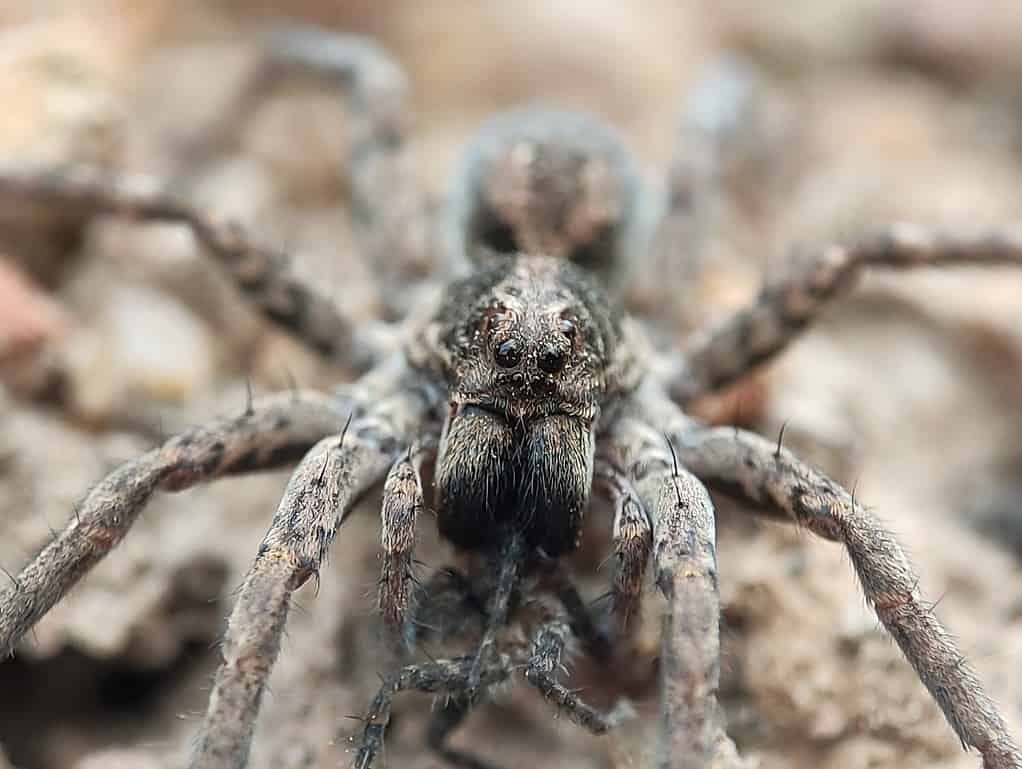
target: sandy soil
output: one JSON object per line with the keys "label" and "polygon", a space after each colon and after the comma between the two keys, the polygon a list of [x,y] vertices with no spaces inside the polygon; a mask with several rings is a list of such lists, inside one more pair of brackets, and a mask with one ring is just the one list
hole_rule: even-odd
{"label": "sandy soil", "polygon": [[[730,201],[718,214],[707,258],[673,305],[652,300],[640,266],[635,301],[655,304],[662,330],[677,336],[738,306],[800,246],[896,219],[971,224],[1017,219],[1022,208],[1022,19],[1012,0],[975,4],[964,0],[795,4],[681,3],[456,2],[424,3],[299,0],[289,14],[379,37],[408,68],[414,88],[423,184],[439,196],[465,139],[494,110],[532,100],[584,107],[620,128],[655,185],[669,163],[680,100],[722,51],[741,53],[762,77],[760,140],[729,176]],[[786,423],[785,441],[855,490],[905,542],[932,597],[1018,733],[1022,733],[1022,481],[1022,274],[995,269],[871,277],[785,356],[734,397],[702,406],[718,420],[737,419],[773,436]],[[178,427],[244,407],[246,376],[259,392],[284,388],[289,372],[304,385],[326,387],[347,377],[267,326],[202,259],[181,229],[106,219],[84,226],[58,213],[8,206],[0,216],[0,565],[14,572],[65,522],[76,499],[105,472]],[[252,64],[255,34],[282,8],[252,0],[0,4],[0,154],[85,160],[161,175],[296,253],[355,317],[373,317],[382,307],[370,266],[359,261],[345,218],[345,190],[334,171],[343,162],[345,114],[333,94],[314,85],[274,94],[209,157],[195,161]],[[231,594],[255,553],[287,474],[229,480],[155,501],[123,545],[41,622],[13,659],[0,663],[0,768],[182,767],[201,715]],[[793,529],[763,523],[721,498],[719,528],[724,650],[722,691],[732,734],[749,762],[765,767],[976,767],[867,608],[841,550]],[[373,499],[340,535],[318,591],[302,590],[258,729],[252,767],[336,767],[350,763],[348,740],[378,681],[372,593],[378,565]],[[454,741],[513,767],[641,767],[657,709],[652,686],[638,693],[641,718],[611,738],[588,738],[521,686],[473,715]],[[436,767],[421,738],[430,700],[412,695],[401,700],[386,747],[390,767]],[[594,514],[575,570],[587,588],[600,593],[605,520]],[[420,556],[430,567],[444,564],[449,551],[425,531]],[[644,642],[652,666],[658,605],[650,593]]]}

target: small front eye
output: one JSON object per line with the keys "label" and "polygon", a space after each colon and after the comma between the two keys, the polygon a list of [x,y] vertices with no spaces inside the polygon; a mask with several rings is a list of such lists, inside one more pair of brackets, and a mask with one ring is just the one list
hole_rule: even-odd
{"label": "small front eye", "polygon": [[494,358],[498,365],[505,368],[512,368],[520,362],[522,355],[521,345],[514,339],[509,339],[496,346],[494,353]]}
{"label": "small front eye", "polygon": [[538,361],[539,368],[549,374],[555,374],[561,371],[564,367],[566,363],[566,352],[556,345],[547,345],[540,354]]}

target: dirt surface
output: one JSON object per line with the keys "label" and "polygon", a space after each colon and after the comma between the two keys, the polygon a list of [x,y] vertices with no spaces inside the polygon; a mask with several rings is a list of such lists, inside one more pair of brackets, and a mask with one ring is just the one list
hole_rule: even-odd
{"label": "dirt surface", "polygon": [[[639,265],[633,304],[656,311],[661,332],[681,338],[694,323],[713,322],[754,294],[761,281],[802,246],[898,219],[969,225],[1018,219],[1022,202],[1022,24],[1015,0],[782,4],[645,2],[419,3],[303,0],[289,5],[289,15],[379,37],[408,69],[414,90],[423,184],[440,196],[463,142],[492,111],[532,100],[583,107],[619,127],[655,185],[669,164],[680,99],[725,50],[743,56],[762,81],[761,140],[729,176],[730,203],[719,211],[706,259],[669,306]],[[703,404],[706,413],[777,435],[855,490],[905,543],[932,597],[1017,734],[1022,734],[1022,383],[1022,273],[991,269],[871,276],[780,361],[728,400]],[[305,386],[324,387],[348,377],[266,325],[206,262],[182,230],[106,218],[84,226],[63,213],[4,205],[0,229],[0,566],[15,573],[69,516],[74,502],[104,473],[183,425],[244,408],[247,377],[258,392],[285,388],[291,375]],[[344,111],[333,93],[312,85],[275,93],[212,154],[204,151],[251,65],[257,32],[283,8],[247,0],[110,2],[0,4],[0,155],[95,162],[159,175],[298,255],[355,318],[374,318],[383,306],[369,266],[359,260],[345,219]],[[240,478],[155,500],[123,544],[42,621],[12,659],[0,663],[0,766],[33,769],[183,767],[206,700],[224,617],[270,519],[286,473]],[[722,693],[733,738],[752,766],[802,768],[975,767],[860,596],[847,555],[792,528],[757,523],[750,512],[718,500],[724,652]],[[372,597],[378,568],[378,531],[372,498],[342,531],[318,586],[302,589],[257,731],[251,764],[255,769],[347,766],[351,736],[377,685],[379,654]],[[471,716],[454,741],[511,767],[641,767],[655,726],[655,687],[636,692],[641,718],[610,738],[588,738],[521,685]],[[385,752],[390,767],[437,767],[422,743],[429,698],[412,694],[400,700]],[[575,568],[587,590],[602,592],[606,518],[594,513]],[[649,593],[642,664],[652,671],[657,629],[657,597]],[[435,568],[450,554],[423,526],[420,558]]]}

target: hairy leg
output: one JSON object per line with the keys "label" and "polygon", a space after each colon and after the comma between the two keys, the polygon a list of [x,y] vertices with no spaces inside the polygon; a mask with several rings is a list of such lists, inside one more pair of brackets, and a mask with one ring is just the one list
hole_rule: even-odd
{"label": "hairy leg", "polygon": [[567,569],[564,561],[557,559],[543,559],[539,561],[540,580],[539,587],[553,595],[557,599],[564,611],[573,636],[579,640],[589,655],[598,660],[609,660],[612,655],[612,639],[595,620],[593,613],[585,602]]}
{"label": "hairy leg", "polygon": [[511,532],[497,556],[497,580],[487,610],[487,620],[483,635],[475,656],[475,661],[470,670],[467,696],[470,702],[474,700],[480,681],[481,672],[494,647],[498,633],[506,627],[512,597],[523,565],[521,561],[526,557],[525,545],[521,537]]}
{"label": "hairy leg", "polygon": [[381,540],[383,551],[383,564],[379,587],[379,602],[384,621],[386,643],[397,658],[403,657],[411,648],[414,640],[414,629],[411,623],[410,584],[413,580],[412,567],[416,519],[425,504],[420,470],[410,450],[393,465],[387,477],[383,490]]}
{"label": "hairy leg", "polygon": [[245,766],[261,697],[279,650],[293,592],[316,575],[343,520],[364,493],[380,480],[402,449],[406,436],[415,434],[426,415],[429,404],[420,394],[399,387],[391,395],[380,394],[365,413],[343,427],[340,435],[323,439],[306,455],[292,477],[253,564],[239,592],[221,648],[223,662],[217,670],[206,716],[199,732],[191,765],[195,769],[239,769]]}
{"label": "hairy leg", "polygon": [[120,466],[86,495],[63,531],[32,560],[0,595],[0,659],[10,654],[19,639],[93,567],[122,540],[156,490],[177,491],[229,474],[274,468],[294,461],[325,435],[338,432],[348,414],[342,402],[317,393],[299,392],[280,394],[256,400],[242,414],[195,427],[167,440],[164,445]]}
{"label": "hairy leg", "polygon": [[[507,680],[516,669],[524,669],[526,679],[573,719],[596,733],[603,733],[633,711],[624,704],[605,715],[580,699],[556,679],[556,671],[561,668],[569,634],[586,644],[588,631],[595,632],[589,613],[558,561],[540,562],[540,583],[536,588],[543,596],[550,592],[564,607],[571,607],[565,619],[556,618],[547,598],[529,601],[513,621],[524,620],[525,628],[538,627],[530,644],[515,640],[498,652],[496,634],[506,626],[508,618],[494,625],[492,604],[510,604],[511,594],[505,599],[498,594],[515,588],[515,578],[523,566],[515,559],[504,557],[518,552],[516,546],[501,554],[502,562],[498,574],[485,574],[473,580],[453,570],[442,570],[418,590],[421,594],[415,617],[417,640],[458,638],[472,642],[491,631],[488,652],[451,660],[407,666],[387,677],[371,708],[356,766],[369,766],[381,748],[394,692],[409,688],[447,693],[447,699],[431,720],[427,734],[429,746],[451,764],[472,769],[495,769],[490,762],[447,746],[447,739],[495,683]],[[489,601],[476,593],[481,583]],[[575,633],[575,622],[582,624],[582,636]]]}
{"label": "hairy leg", "polygon": [[615,510],[612,533],[616,566],[605,623],[614,641],[619,644],[624,640],[631,640],[638,625],[644,577],[652,549],[653,536],[653,523],[626,474],[613,466],[611,462],[599,461],[595,469],[595,478],[607,487]]}
{"label": "hairy leg", "polygon": [[[491,654],[478,669],[478,679],[473,686],[471,679],[478,659],[476,655],[409,665],[384,677],[382,686],[371,705],[363,731],[362,742],[355,761],[355,769],[369,769],[383,745],[383,739],[390,718],[394,695],[400,691],[413,690],[436,693],[445,692],[455,696],[455,702],[475,703],[475,696],[467,693],[480,687],[485,689],[509,679],[514,668],[511,658],[505,653]],[[439,746],[443,746],[443,740],[464,715],[454,712],[450,716],[460,715],[448,729],[437,725]],[[474,766],[487,766],[477,760]]]}
{"label": "hairy leg", "polygon": [[747,432],[728,428],[705,428],[691,424],[676,434],[679,459],[708,485],[741,497],[774,515],[794,522],[825,538],[845,545],[867,599],[941,709],[964,746],[976,748],[982,754],[984,769],[1021,769],[1022,753],[1008,732],[1004,721],[952,636],[934,615],[933,606],[922,599],[916,574],[897,540],[842,487],[773,442]]}
{"label": "hairy leg", "polygon": [[432,267],[435,241],[431,206],[417,178],[409,140],[412,118],[408,103],[408,78],[391,53],[369,38],[340,34],[319,27],[294,24],[274,26],[265,38],[266,60],[242,98],[243,112],[252,108],[278,79],[295,74],[308,74],[337,86],[343,96],[349,119],[348,163],[344,171],[350,185],[352,220],[364,259],[376,269],[388,288],[384,295],[394,313],[405,314],[400,297],[407,297],[408,282],[425,277]]}
{"label": "hairy leg", "polygon": [[72,207],[89,215],[114,214],[145,221],[173,222],[187,225],[208,253],[255,306],[271,320],[323,355],[333,359],[349,361],[355,353],[367,357],[361,349],[367,340],[354,344],[352,324],[341,313],[335,301],[317,285],[312,276],[296,273],[288,256],[250,238],[239,226],[198,209],[150,177],[109,172],[100,168],[81,166],[40,167],[7,162],[0,164],[0,196],[32,200],[54,207]]}
{"label": "hairy leg", "polygon": [[765,151],[762,86],[754,71],[733,57],[721,56],[711,61],[696,81],[695,87],[684,94],[674,142],[675,149],[667,176],[662,205],[662,215],[653,232],[648,259],[637,275],[631,293],[644,311],[655,314],[673,313],[679,327],[689,329],[697,322],[700,308],[695,296],[708,242],[721,228],[721,217],[726,214],[728,177],[737,169],[754,166],[755,157]]}
{"label": "hairy leg", "polygon": [[[415,607],[414,624],[417,642],[432,639],[447,641],[453,639],[478,639],[484,631],[486,619],[485,601],[477,594],[478,582],[453,569],[441,569],[426,583],[418,588],[419,597]],[[495,769],[494,765],[471,754],[450,747],[446,743],[454,730],[462,723],[473,707],[473,703],[463,695],[448,693],[446,701],[434,711],[427,729],[427,742],[430,748],[450,764],[468,769]]]}
{"label": "hairy leg", "polygon": [[666,438],[644,420],[625,415],[612,427],[612,455],[616,457],[619,473],[630,467],[640,500],[653,518],[653,551],[655,583],[666,600],[662,631],[660,743],[655,766],[659,769],[704,769],[713,762],[719,743],[726,745],[717,698],[719,680],[719,593],[716,568],[715,513],[705,487],[690,473],[680,466]]}
{"label": "hairy leg", "polygon": [[933,230],[901,223],[845,246],[831,245],[823,248],[780,280],[764,288],[753,305],[736,313],[720,325],[696,335],[683,353],[683,364],[674,371],[668,384],[672,398],[683,404],[698,396],[723,388],[778,354],[804,330],[832,301],[851,290],[866,267],[911,268],[921,266],[1022,264],[1022,226],[1014,225],[978,232]]}
{"label": "hairy leg", "polygon": [[370,708],[363,732],[362,744],[355,762],[356,769],[368,769],[381,749],[395,693],[411,689],[428,692],[445,692],[451,697],[430,723],[428,737],[429,745],[451,763],[471,769],[493,769],[491,764],[476,757],[446,746],[446,739],[479,701],[481,692],[509,679],[518,665],[525,661],[525,679],[573,720],[596,734],[603,734],[632,713],[631,707],[621,704],[607,715],[592,707],[558,681],[555,673],[561,666],[569,629],[565,621],[555,620],[543,625],[535,635],[527,655],[500,653],[489,653],[476,672],[478,657],[474,655],[454,659],[409,665],[386,677]]}
{"label": "hairy leg", "polygon": [[524,675],[527,682],[539,690],[546,700],[556,705],[560,712],[567,714],[570,719],[595,734],[603,734],[633,714],[631,707],[623,702],[609,713],[604,713],[587,703],[558,680],[557,671],[563,667],[562,661],[570,631],[568,624],[561,620],[552,620],[540,627],[532,642]]}

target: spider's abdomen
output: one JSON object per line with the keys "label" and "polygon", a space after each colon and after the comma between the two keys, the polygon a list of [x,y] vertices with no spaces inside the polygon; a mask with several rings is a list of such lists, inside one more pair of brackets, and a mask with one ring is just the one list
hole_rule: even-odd
{"label": "spider's abdomen", "polygon": [[633,158],[618,135],[602,121],[581,112],[534,106],[510,111],[486,123],[468,149],[450,197],[445,222],[445,240],[451,266],[457,274],[514,253],[545,254],[572,263],[597,277],[606,289],[619,290],[627,266],[626,255],[641,248],[644,191]]}
{"label": "spider's abdomen", "polygon": [[561,413],[512,426],[502,416],[475,406],[464,406],[452,412],[441,443],[436,473],[436,504],[440,534],[460,548],[483,549],[505,542],[509,529],[522,533],[528,544],[554,557],[576,548],[592,481],[592,466],[595,441],[592,429],[583,419]]}

